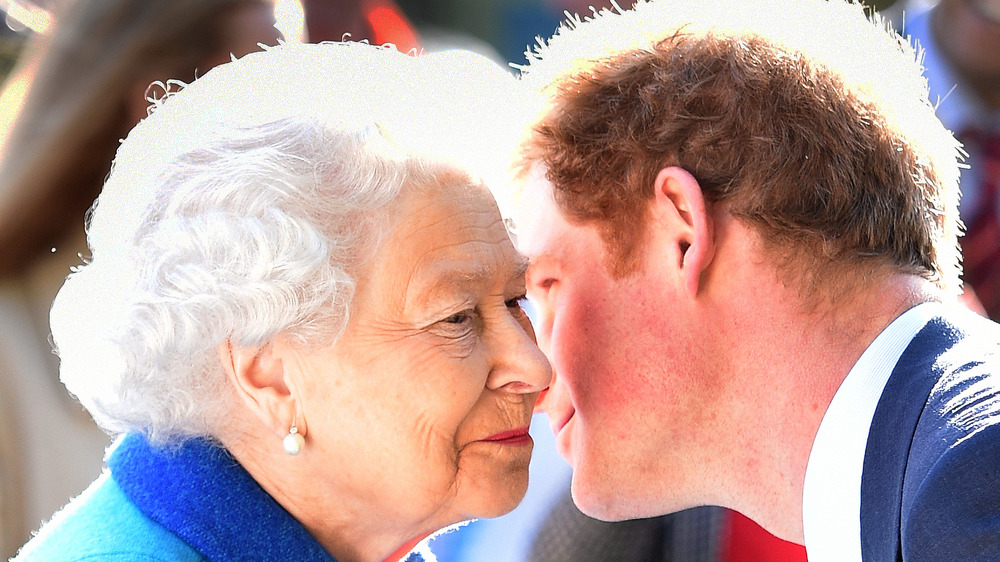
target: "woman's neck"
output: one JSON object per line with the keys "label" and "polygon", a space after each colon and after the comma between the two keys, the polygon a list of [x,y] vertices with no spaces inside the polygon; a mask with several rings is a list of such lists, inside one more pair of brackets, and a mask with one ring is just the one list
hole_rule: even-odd
{"label": "woman's neck", "polygon": [[409,552],[413,550],[420,541],[431,534],[427,533],[422,536],[416,537],[408,541],[395,551],[391,555],[385,559],[385,562],[396,562],[404,559]]}
{"label": "woman's neck", "polygon": [[[246,435],[241,438],[219,437],[228,450],[267,493],[309,531],[320,544],[341,562],[374,561],[394,562],[402,559],[422,540],[430,535],[431,531],[418,532],[392,527],[385,520],[374,522],[365,518],[366,511],[363,498],[336,498],[333,505],[328,495],[302,483],[317,481],[317,476],[303,466],[301,457],[290,457],[280,452],[276,455],[260,449],[260,445],[273,435]],[[236,424],[236,426],[246,428],[248,424]],[[281,447],[273,447],[279,452]]]}

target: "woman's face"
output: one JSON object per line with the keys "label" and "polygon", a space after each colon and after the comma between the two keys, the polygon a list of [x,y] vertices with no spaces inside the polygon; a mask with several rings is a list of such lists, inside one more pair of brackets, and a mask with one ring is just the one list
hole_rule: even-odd
{"label": "woman's face", "polygon": [[538,393],[547,386],[552,372],[535,344],[532,329],[519,303],[525,293],[523,258],[513,249],[494,201],[486,189],[447,178],[428,190],[411,189],[402,196],[396,231],[383,244],[375,260],[359,274],[350,323],[334,346],[301,353],[283,366],[298,371],[299,418],[305,422],[306,446],[302,454],[325,462],[320,480],[326,481],[339,511],[356,510],[355,519],[371,533],[391,525],[411,525],[414,535],[473,517],[497,516],[513,509],[525,493],[532,442],[526,431]]}

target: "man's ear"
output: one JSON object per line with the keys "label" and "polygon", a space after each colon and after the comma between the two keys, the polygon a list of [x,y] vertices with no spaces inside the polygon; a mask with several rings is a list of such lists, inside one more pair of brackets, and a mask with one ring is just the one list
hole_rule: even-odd
{"label": "man's ear", "polygon": [[218,346],[218,351],[221,364],[237,395],[250,410],[277,436],[282,439],[287,434],[294,420],[299,433],[305,434],[304,420],[296,418],[297,414],[294,396],[290,389],[281,357],[270,343],[262,347],[241,347],[227,340]]}
{"label": "man's ear", "polygon": [[696,296],[700,287],[701,274],[708,266],[714,255],[713,221],[707,212],[704,197],[699,183],[690,173],[683,169],[675,166],[661,169],[655,180],[654,213],[658,219],[665,222],[673,234],[680,256],[680,268],[687,293],[692,297]]}

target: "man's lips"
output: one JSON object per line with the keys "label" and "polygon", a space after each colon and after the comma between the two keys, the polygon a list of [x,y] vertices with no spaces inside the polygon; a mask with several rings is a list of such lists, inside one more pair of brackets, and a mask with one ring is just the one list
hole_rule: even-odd
{"label": "man's lips", "polygon": [[561,417],[557,418],[552,416],[552,412],[549,412],[550,418],[550,426],[556,438],[556,448],[560,455],[572,465],[574,462],[571,452],[571,440],[572,442],[571,430],[562,431],[573,421],[576,410],[570,407]]}
{"label": "man's lips", "polygon": [[554,435],[558,435],[561,431],[569,422],[575,414],[575,409],[570,408],[561,418],[554,417],[551,412],[549,412],[550,418],[550,427]]}
{"label": "man's lips", "polygon": [[500,444],[513,445],[519,445],[533,443],[528,431],[530,427],[526,426],[517,428],[504,431],[494,434],[483,439],[480,441]]}

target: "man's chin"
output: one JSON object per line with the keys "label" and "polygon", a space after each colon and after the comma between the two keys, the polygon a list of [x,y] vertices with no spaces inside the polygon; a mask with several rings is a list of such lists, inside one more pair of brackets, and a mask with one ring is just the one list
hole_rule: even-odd
{"label": "man's chin", "polygon": [[629,489],[626,479],[621,478],[621,473],[617,472],[614,479],[602,478],[598,475],[588,474],[585,467],[574,467],[571,488],[571,493],[574,503],[581,512],[592,518],[607,522],[613,522],[654,517],[696,506],[681,502],[664,501],[670,498],[658,498],[650,496],[648,490]]}
{"label": "man's chin", "polygon": [[607,483],[584,478],[577,467],[574,467],[571,489],[571,494],[574,502],[579,510],[589,517],[603,521],[612,522],[637,518],[629,513],[628,502],[615,487]]}

